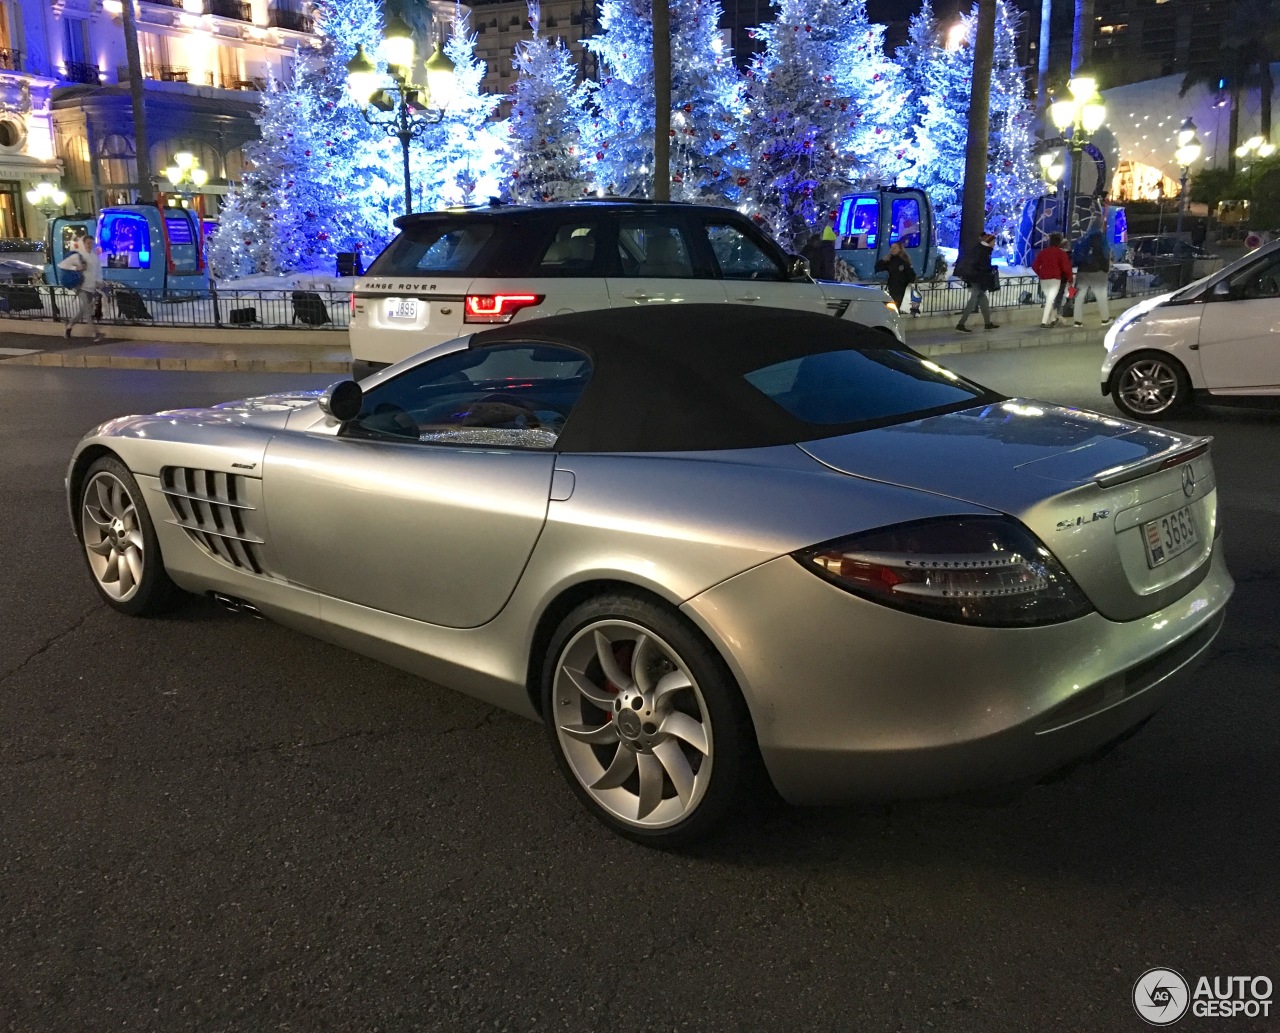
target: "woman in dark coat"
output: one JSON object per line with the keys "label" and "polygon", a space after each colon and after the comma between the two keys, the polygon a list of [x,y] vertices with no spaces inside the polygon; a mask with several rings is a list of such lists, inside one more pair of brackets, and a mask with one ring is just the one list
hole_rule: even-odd
{"label": "woman in dark coat", "polygon": [[885,270],[888,274],[887,290],[901,312],[903,300],[907,290],[917,277],[909,257],[899,242],[891,243],[889,255],[877,261],[875,268],[877,272]]}

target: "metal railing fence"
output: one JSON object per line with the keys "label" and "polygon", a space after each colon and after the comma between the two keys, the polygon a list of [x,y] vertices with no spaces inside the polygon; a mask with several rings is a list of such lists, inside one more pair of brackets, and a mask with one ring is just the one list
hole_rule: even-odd
{"label": "metal railing fence", "polygon": [[[1109,277],[1108,297],[1136,297],[1167,292],[1190,283],[1192,278],[1184,267],[1187,263],[1175,262],[1130,269],[1113,269]],[[919,307],[920,315],[958,314],[969,300],[969,289],[960,279],[950,278],[946,280],[922,282],[915,284],[923,299]],[[1001,276],[998,291],[987,294],[991,309],[1009,309],[1027,305],[1042,305],[1044,300],[1039,290],[1039,279],[1034,276]]]}
{"label": "metal railing fence", "polygon": [[[100,293],[100,315],[97,321],[109,325],[140,325],[182,328],[289,329],[345,330],[349,326],[350,294],[346,290],[218,289],[191,291],[131,289],[105,282]],[[0,283],[0,319],[64,319],[77,310],[79,300],[74,290],[42,284]]]}

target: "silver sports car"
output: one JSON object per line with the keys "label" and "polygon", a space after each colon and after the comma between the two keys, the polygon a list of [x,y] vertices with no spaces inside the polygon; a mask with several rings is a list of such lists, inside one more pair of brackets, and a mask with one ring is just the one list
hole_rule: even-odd
{"label": "silver sports car", "polygon": [[181,589],[272,619],[541,721],[571,789],[604,824],[640,842],[675,843],[702,834],[761,771],[793,803],[941,795],[1041,780],[1129,735],[1183,684],[1218,632],[1233,584],[1223,561],[1210,441],[992,392],[921,357],[889,336],[819,314],[710,305],[608,310],[499,327],[430,349],[356,385],[113,420],[90,432],[76,448],[66,481],[73,523],[98,590],[115,609],[138,616],[162,611]]}

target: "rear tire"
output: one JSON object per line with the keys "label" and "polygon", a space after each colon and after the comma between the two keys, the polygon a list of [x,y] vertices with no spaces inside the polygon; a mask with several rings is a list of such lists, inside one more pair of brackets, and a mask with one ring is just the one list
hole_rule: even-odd
{"label": "rear tire", "polygon": [[129,616],[152,616],[171,610],[179,592],[165,571],[157,537],[140,488],[129,470],[116,457],[104,456],[91,464],[84,476],[78,499],[79,534],[87,563],[96,588],[108,605]]}
{"label": "rear tire", "polygon": [[1142,421],[1159,421],[1183,411],[1190,406],[1192,399],[1192,387],[1185,369],[1176,359],[1157,353],[1143,352],[1123,360],[1113,373],[1111,380],[1111,394],[1114,402],[1125,416]]}
{"label": "rear tire", "polygon": [[622,592],[589,599],[570,612],[556,629],[544,661],[541,698],[546,730],[560,770],[586,809],[617,834],[643,844],[663,847],[683,845],[703,837],[719,822],[742,792],[758,753],[746,704],[723,660],[683,617],[651,599]]}

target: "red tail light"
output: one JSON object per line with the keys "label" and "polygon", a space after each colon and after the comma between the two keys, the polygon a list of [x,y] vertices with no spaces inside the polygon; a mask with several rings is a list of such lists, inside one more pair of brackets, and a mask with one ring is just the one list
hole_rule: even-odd
{"label": "red tail light", "polygon": [[351,317],[354,317],[356,312],[356,296],[354,292],[351,292],[349,298],[349,313]]}
{"label": "red tail light", "polygon": [[465,299],[464,314],[464,323],[508,323],[520,309],[540,305],[544,299],[545,295],[523,294],[512,295],[497,294],[493,295],[467,295]]}

